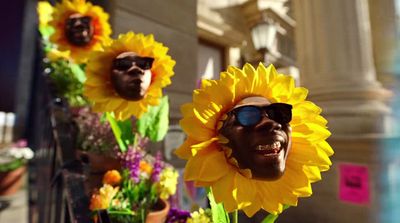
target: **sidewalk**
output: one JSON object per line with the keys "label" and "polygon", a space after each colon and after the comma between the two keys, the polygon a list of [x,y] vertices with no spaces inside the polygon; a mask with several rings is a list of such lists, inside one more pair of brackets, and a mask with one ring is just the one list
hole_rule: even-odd
{"label": "sidewalk", "polygon": [[5,197],[0,197],[0,223],[28,223],[28,217],[27,192],[26,187],[18,192],[14,195]]}

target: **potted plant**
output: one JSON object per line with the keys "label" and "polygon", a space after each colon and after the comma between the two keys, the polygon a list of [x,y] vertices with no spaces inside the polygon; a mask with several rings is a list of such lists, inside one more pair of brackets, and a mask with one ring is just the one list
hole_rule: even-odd
{"label": "potted plant", "polygon": [[15,143],[10,145],[5,145],[1,148],[0,146],[0,196],[11,195],[17,192],[21,186],[24,173],[26,172],[26,165],[27,161],[33,158],[34,154],[32,150],[28,148],[25,140],[20,140]]}
{"label": "potted plant", "polygon": [[163,162],[160,153],[154,158],[150,155],[146,155],[143,150],[131,147],[125,152],[120,155],[123,165],[122,171],[113,170],[106,172],[103,178],[103,186],[91,196],[90,209],[95,214],[97,210],[106,209],[113,223],[127,223],[136,222],[157,223],[165,222],[169,209],[169,204],[167,200],[170,196],[176,192],[178,173],[173,167]]}
{"label": "potted plant", "polygon": [[115,151],[118,150],[118,146],[109,123],[102,119],[102,116],[98,113],[91,112],[89,107],[83,107],[76,110],[75,114],[73,115],[73,119],[78,129],[77,142],[77,158],[88,164],[90,173],[104,174],[107,170],[114,169],[119,169],[120,167],[119,161],[115,155]]}

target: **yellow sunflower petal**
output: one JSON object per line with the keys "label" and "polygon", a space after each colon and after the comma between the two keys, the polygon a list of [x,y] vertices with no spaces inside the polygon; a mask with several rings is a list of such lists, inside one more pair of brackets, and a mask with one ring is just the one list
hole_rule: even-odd
{"label": "yellow sunflower petal", "polygon": [[197,144],[199,142],[195,140],[194,141],[191,137],[187,138],[181,146],[174,151],[175,154],[180,158],[184,159],[188,159],[192,156],[191,147],[193,144]]}
{"label": "yellow sunflower petal", "polygon": [[179,123],[184,131],[188,133],[188,136],[196,140],[201,141],[205,141],[210,139],[214,137],[215,134],[213,130],[206,128],[199,128],[197,127],[202,125],[200,121],[198,119],[189,117],[181,120]]}
{"label": "yellow sunflower petal", "polygon": [[235,200],[237,201],[239,209],[241,209],[250,205],[251,205],[256,195],[256,189],[253,181],[249,180],[238,172],[237,172],[234,179],[235,184],[234,189],[233,195]]}
{"label": "yellow sunflower petal", "polygon": [[234,198],[233,196],[234,184],[233,179],[236,173],[234,170],[230,170],[228,173],[219,180],[214,183],[211,187],[212,187],[213,194],[217,203],[221,203],[222,202],[226,211],[231,212],[237,209],[237,203]]}
{"label": "yellow sunflower petal", "polygon": [[262,205],[261,201],[257,200],[253,200],[251,205],[247,206],[242,209],[245,213],[248,216],[252,216],[256,213],[261,209]]}
{"label": "yellow sunflower petal", "polygon": [[318,181],[322,179],[319,168],[318,167],[310,166],[305,166],[304,165],[303,170],[308,177],[311,183]]}
{"label": "yellow sunflower petal", "polygon": [[288,101],[288,103],[293,104],[293,105],[303,101],[305,100],[308,94],[308,90],[306,88],[300,87],[296,87],[298,88],[294,88],[293,91],[292,95]]}
{"label": "yellow sunflower petal", "polygon": [[[231,168],[230,166],[226,165],[225,166],[226,160],[224,153],[220,151],[215,150],[215,148],[211,148],[206,151],[199,152],[199,153],[188,161],[185,168],[184,179],[188,181],[194,181],[199,180],[203,182],[212,182],[218,180],[222,177],[226,175]],[[219,170],[217,171],[209,171],[208,166],[213,166]]]}
{"label": "yellow sunflower petal", "polygon": [[[263,209],[272,214],[278,214],[282,208],[282,206],[280,202],[281,200],[279,196],[279,193],[276,192],[276,188],[273,187],[273,184],[269,184],[265,182],[257,182],[257,186],[259,193],[259,197],[261,200]],[[275,202],[270,202],[273,201]]]}
{"label": "yellow sunflower petal", "polygon": [[197,144],[192,145],[191,148],[192,156],[195,156],[198,152],[199,151],[209,147],[212,143],[218,141],[219,139],[219,137],[214,137],[207,141],[202,142]]}

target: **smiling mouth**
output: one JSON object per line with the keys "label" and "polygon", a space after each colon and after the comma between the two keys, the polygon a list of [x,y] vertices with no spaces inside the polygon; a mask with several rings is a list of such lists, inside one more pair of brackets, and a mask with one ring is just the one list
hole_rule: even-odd
{"label": "smiling mouth", "polygon": [[279,141],[275,141],[270,144],[260,145],[257,146],[255,150],[257,154],[259,154],[265,156],[271,156],[278,155],[282,150],[282,143]]}
{"label": "smiling mouth", "polygon": [[132,80],[129,82],[128,83],[129,86],[133,87],[140,86],[142,82],[140,79],[135,79],[133,80]]}

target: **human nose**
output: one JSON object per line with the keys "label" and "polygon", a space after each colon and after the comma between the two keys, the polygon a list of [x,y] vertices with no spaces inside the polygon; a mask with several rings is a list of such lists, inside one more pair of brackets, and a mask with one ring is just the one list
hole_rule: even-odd
{"label": "human nose", "polygon": [[265,114],[261,119],[259,123],[256,125],[256,129],[260,130],[277,131],[281,130],[282,129],[282,125],[274,120],[268,118]]}
{"label": "human nose", "polygon": [[76,19],[73,24],[73,26],[75,26],[77,28],[82,28],[83,24],[83,23],[80,19]]}
{"label": "human nose", "polygon": [[133,66],[128,70],[128,74],[132,75],[133,76],[140,75],[144,74],[144,71],[134,66]]}

